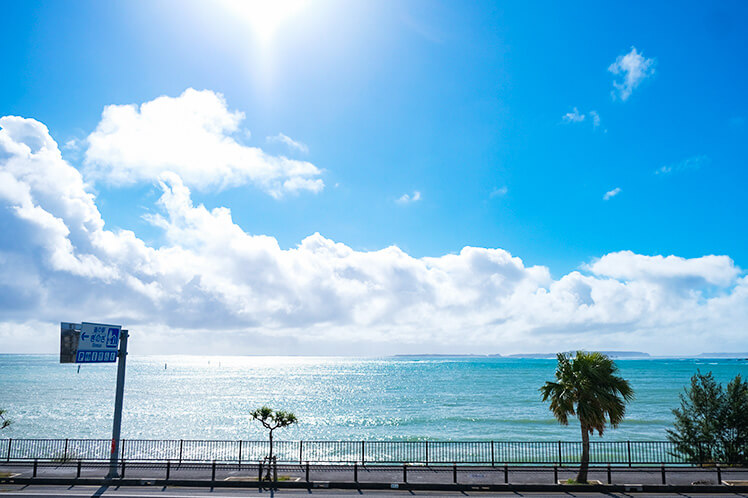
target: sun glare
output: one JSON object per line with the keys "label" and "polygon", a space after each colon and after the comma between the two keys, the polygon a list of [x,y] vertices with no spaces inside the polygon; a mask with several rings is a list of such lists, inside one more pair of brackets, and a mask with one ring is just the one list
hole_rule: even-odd
{"label": "sun glare", "polygon": [[225,0],[223,2],[232,13],[238,16],[250,25],[253,33],[261,44],[266,44],[272,40],[280,26],[291,17],[299,13],[307,5],[307,0]]}

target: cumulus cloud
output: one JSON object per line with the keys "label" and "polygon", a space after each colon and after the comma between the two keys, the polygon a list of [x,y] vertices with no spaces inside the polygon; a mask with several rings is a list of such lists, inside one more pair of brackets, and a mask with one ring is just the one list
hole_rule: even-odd
{"label": "cumulus cloud", "polygon": [[96,130],[88,136],[85,154],[86,175],[92,179],[118,185],[155,181],[164,172],[176,172],[189,186],[200,189],[218,189],[247,184],[254,184],[274,197],[302,190],[318,192],[324,188],[320,169],[311,163],[268,154],[259,148],[242,145],[234,138],[234,134],[241,132],[240,126],[245,116],[240,111],[230,111],[222,95],[208,90],[200,91],[189,89],[176,98],[163,96],[139,105],[110,105],[105,108]]}
{"label": "cumulus cloud", "polygon": [[651,58],[646,58],[633,47],[630,52],[624,55],[618,56],[615,62],[610,65],[608,71],[621,78],[613,83],[614,89],[612,93],[613,97],[625,101],[629,98],[634,90],[647,78],[653,75],[655,71],[655,60]]}
{"label": "cumulus cloud", "polygon": [[621,188],[617,187],[607,192],[603,195],[603,200],[608,200],[618,195],[622,190]]}
{"label": "cumulus cloud", "polygon": [[107,229],[95,201],[79,171],[65,161],[46,127],[34,119],[0,117],[0,225],[10,237],[0,238],[0,340],[4,352],[28,351],[27,333],[40,334],[47,341],[36,350],[54,352],[59,321],[86,320],[125,324],[133,333],[134,352],[313,353],[383,354],[406,351],[500,352],[569,350],[574,348],[641,349],[662,353],[698,352],[698,348],[745,348],[748,317],[748,278],[726,255],[689,258],[638,255],[627,251],[608,254],[555,280],[545,266],[529,265],[503,249],[467,247],[455,254],[417,258],[394,246],[372,251],[360,251],[316,233],[284,250],[273,237],[248,233],[235,223],[227,207],[209,208],[193,202],[190,188],[177,172],[163,171],[158,178],[162,193],[148,221],[164,233],[164,244],[153,248],[131,231]]}
{"label": "cumulus cloud", "polygon": [[396,200],[397,203],[402,204],[407,204],[415,202],[421,200],[421,193],[418,191],[414,191],[413,194],[404,194]]}
{"label": "cumulus cloud", "polygon": [[666,257],[660,256],[647,256],[634,253],[630,251],[621,251],[608,254],[588,265],[587,268],[594,274],[626,281],[635,281],[676,282],[680,287],[697,288],[709,285],[724,287],[730,286],[740,276],[740,271],[729,257],[711,255],[688,259],[671,255]]}
{"label": "cumulus cloud", "polygon": [[655,170],[655,174],[660,175],[666,175],[679,172],[698,169],[709,164],[711,160],[707,155],[699,155],[697,156],[691,157],[677,163],[665,165]]}
{"label": "cumulus cloud", "polygon": [[272,142],[281,143],[285,145],[290,149],[306,154],[309,152],[308,146],[305,144],[294,140],[286,135],[282,133],[278,133],[278,135],[266,137],[267,142]]}

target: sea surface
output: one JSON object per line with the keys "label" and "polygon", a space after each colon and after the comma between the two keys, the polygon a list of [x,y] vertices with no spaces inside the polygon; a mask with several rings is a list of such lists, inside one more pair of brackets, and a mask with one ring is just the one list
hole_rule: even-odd
{"label": "sea surface", "polygon": [[[487,358],[396,358],[141,356],[128,357],[122,431],[123,439],[264,439],[266,435],[250,415],[252,410],[263,405],[295,412],[300,423],[275,433],[279,440],[450,440],[579,441],[579,424],[559,425],[540,398],[539,387],[554,376],[555,360]],[[115,364],[85,365],[59,364],[57,355],[0,355],[0,405],[15,422],[0,438],[111,438],[116,370]],[[671,411],[679,405],[679,395],[697,370],[713,373],[724,384],[738,374],[748,377],[748,361],[731,359],[617,359],[621,375],[629,380],[637,395],[620,427],[606,431],[605,440],[664,440],[673,419]]]}

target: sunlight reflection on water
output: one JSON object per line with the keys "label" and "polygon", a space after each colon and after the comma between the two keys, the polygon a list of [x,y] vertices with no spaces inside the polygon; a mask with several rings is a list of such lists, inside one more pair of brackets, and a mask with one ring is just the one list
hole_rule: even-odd
{"label": "sunlight reflection on water", "polygon": [[[578,426],[559,427],[538,395],[538,387],[553,376],[555,361],[490,358],[451,359],[290,357],[129,356],[122,432],[125,438],[263,439],[265,434],[250,420],[249,411],[262,405],[294,411],[301,423],[283,431],[281,439],[395,439],[578,440]],[[54,355],[0,355],[0,404],[8,410],[15,422],[3,437],[110,437],[115,375],[114,365],[84,365],[78,375],[75,365],[60,365]],[[623,375],[630,380],[638,395],[625,422],[617,430],[608,432],[607,439],[663,439],[672,419],[670,410],[678,405],[678,396],[696,369],[711,370],[723,382],[739,373],[748,375],[748,363],[734,360],[709,361],[709,365],[693,360],[618,360]]]}

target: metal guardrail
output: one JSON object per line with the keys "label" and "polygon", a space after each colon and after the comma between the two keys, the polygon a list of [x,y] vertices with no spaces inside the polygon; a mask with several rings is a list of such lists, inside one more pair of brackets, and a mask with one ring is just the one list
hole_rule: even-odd
{"label": "metal guardrail", "polygon": [[[437,486],[463,484],[486,492],[485,485],[553,485],[562,480],[575,477],[577,471],[576,466],[540,465],[439,465],[385,464],[360,466],[356,461],[352,464],[313,464],[307,463],[283,463],[273,467],[269,479],[274,486],[285,481],[296,483],[302,480],[314,487],[338,487],[351,488],[345,483],[367,484],[381,490],[383,484],[390,488],[393,483],[415,483],[423,489],[438,490],[427,486]],[[118,479],[135,479],[134,485],[160,485],[155,481],[180,486],[210,485],[215,486],[233,481],[241,486],[268,485],[267,462],[242,463],[194,462],[143,462],[120,460],[118,467]],[[609,485],[635,482],[640,484],[624,484],[627,488],[618,491],[643,491],[643,485],[698,486],[680,492],[719,493],[728,492],[729,488],[706,490],[705,485],[717,486],[721,484],[740,485],[748,475],[748,468],[717,465],[706,467],[678,465],[638,465],[632,467],[608,464],[589,466],[589,478]],[[85,479],[90,486],[91,480],[102,479],[109,468],[109,461],[76,461],[63,462],[15,460],[0,465],[5,470],[12,470],[11,477],[0,476],[1,483],[32,484],[38,478],[77,485],[79,479]],[[570,491],[565,487],[555,491]],[[286,477],[278,481],[278,475]]]}
{"label": "metal guardrail", "polygon": [[[279,462],[348,463],[375,464],[398,463],[421,464],[535,464],[562,465],[579,463],[582,451],[582,442],[554,441],[541,442],[495,441],[350,441],[274,441],[274,452]],[[133,461],[217,462],[238,463],[262,460],[269,452],[269,441],[227,440],[160,440],[122,439],[120,458]],[[110,439],[0,439],[0,461],[23,460],[45,460],[63,462],[74,460],[108,460],[111,446]],[[649,464],[690,464],[688,457],[678,452],[674,444],[668,441],[590,441],[590,464],[640,465]]]}

